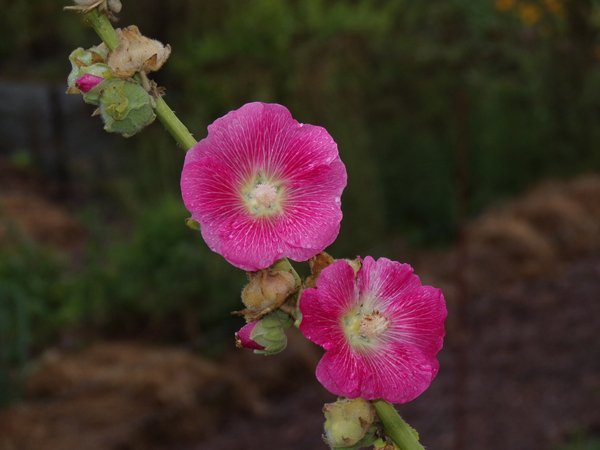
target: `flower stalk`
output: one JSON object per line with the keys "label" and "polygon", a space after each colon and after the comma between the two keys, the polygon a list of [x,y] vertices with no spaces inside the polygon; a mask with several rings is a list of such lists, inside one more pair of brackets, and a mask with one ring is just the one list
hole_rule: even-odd
{"label": "flower stalk", "polygon": [[383,400],[377,400],[373,402],[377,413],[383,425],[386,435],[393,440],[396,445],[402,450],[425,450],[419,441],[417,432],[404,421],[393,406],[389,403]]}
{"label": "flower stalk", "polygon": [[[156,99],[155,112],[164,127],[180,146],[187,151],[196,144],[196,140],[170,107],[168,105],[160,95]],[[94,30],[111,51],[115,50],[119,44],[119,36],[106,14],[99,12],[96,8],[84,14],[84,19]]]}

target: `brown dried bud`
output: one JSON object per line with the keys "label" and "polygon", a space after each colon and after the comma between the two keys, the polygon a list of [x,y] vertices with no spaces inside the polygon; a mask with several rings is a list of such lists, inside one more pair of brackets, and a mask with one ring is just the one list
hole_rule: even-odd
{"label": "brown dried bud", "polygon": [[311,288],[315,287],[316,281],[322,270],[334,262],[334,260],[332,256],[325,252],[321,252],[309,260],[309,265],[311,272],[311,276],[307,277],[305,283],[306,287]]}
{"label": "brown dried bud", "polygon": [[137,72],[149,72],[159,70],[168,58],[171,52],[171,47],[156,40],[150,39],[142,35],[136,25],[133,25],[119,30],[119,46],[109,55],[108,64],[114,75],[120,78],[128,78],[132,76]]}
{"label": "brown dried bud", "polygon": [[249,273],[249,282],[244,288],[242,292],[242,300],[247,309],[254,314],[265,314],[278,308],[282,305],[289,296],[297,290],[297,284],[293,275],[287,271],[267,269],[253,273]]}

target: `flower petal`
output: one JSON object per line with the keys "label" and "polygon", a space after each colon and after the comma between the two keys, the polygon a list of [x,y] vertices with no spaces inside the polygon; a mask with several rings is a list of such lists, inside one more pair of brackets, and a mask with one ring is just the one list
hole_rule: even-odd
{"label": "flower petal", "polygon": [[393,343],[374,351],[364,354],[354,351],[347,345],[340,346],[326,352],[317,367],[316,375],[319,381],[331,392],[337,395],[352,398],[361,397],[369,400],[378,399],[383,399],[392,403],[405,403],[411,401],[427,389],[437,374],[439,367],[438,359],[427,357],[416,348],[397,343]]}
{"label": "flower petal", "polygon": [[353,268],[345,261],[341,260],[335,262],[323,270],[317,280],[317,288],[303,290],[300,302],[300,310],[302,314],[302,321],[300,325],[300,331],[309,339],[327,349],[343,344],[345,340],[341,324],[341,317],[357,299],[357,292],[355,286],[355,274]]}

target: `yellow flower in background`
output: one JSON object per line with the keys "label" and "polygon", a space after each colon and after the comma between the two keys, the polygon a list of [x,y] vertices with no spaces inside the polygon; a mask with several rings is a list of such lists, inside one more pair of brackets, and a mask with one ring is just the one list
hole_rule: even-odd
{"label": "yellow flower in background", "polygon": [[495,6],[497,10],[502,11],[507,11],[513,8],[514,8],[515,4],[516,4],[516,0],[496,0],[495,2]]}
{"label": "yellow flower in background", "polygon": [[523,3],[519,5],[518,14],[520,19],[524,24],[528,26],[532,26],[536,25],[539,21],[541,17],[541,11],[537,6],[530,3]]}

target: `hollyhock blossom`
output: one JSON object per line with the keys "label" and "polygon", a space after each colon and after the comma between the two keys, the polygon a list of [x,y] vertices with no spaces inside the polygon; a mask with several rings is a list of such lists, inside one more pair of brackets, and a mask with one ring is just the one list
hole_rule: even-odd
{"label": "hollyhock blossom", "polygon": [[339,231],[341,217],[340,197],[346,184],[346,170],[339,157],[337,145],[323,127],[297,123],[285,107],[277,104],[249,103],[217,120],[208,127],[208,136],[196,144],[186,155],[181,180],[182,197],[187,208],[201,227],[201,233],[210,248],[241,269],[255,271],[266,268],[284,256],[297,261],[305,261],[320,252],[335,240]]}
{"label": "hollyhock blossom", "polygon": [[438,371],[439,365],[436,355],[443,345],[444,323],[447,313],[444,299],[440,289],[422,285],[410,266],[383,258],[376,260],[367,256],[357,274],[346,260],[338,260],[322,271],[314,288],[304,290],[300,300],[302,319],[300,330],[307,338],[323,347],[327,351],[317,366],[316,375],[323,386],[336,395],[352,398],[381,399],[394,403],[405,403],[415,398],[428,388]]}

